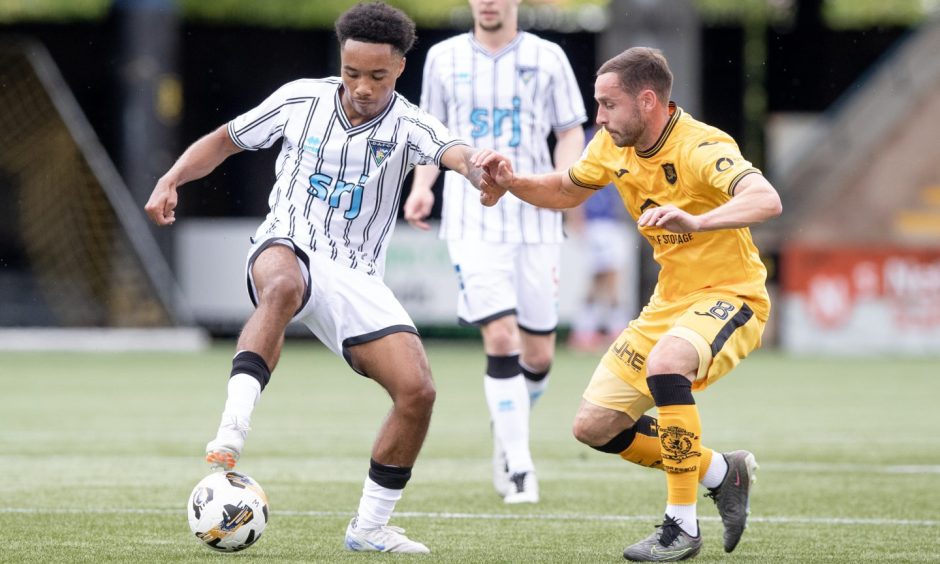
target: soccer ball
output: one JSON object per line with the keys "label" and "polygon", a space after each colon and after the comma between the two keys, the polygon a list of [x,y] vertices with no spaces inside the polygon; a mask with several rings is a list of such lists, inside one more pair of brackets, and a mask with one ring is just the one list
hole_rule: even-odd
{"label": "soccer ball", "polygon": [[247,475],[232,471],[212,473],[201,480],[192,491],[187,506],[189,525],[196,538],[207,547],[222,552],[233,552],[243,550],[257,541],[260,537],[268,521],[269,513],[267,497],[258,483]]}

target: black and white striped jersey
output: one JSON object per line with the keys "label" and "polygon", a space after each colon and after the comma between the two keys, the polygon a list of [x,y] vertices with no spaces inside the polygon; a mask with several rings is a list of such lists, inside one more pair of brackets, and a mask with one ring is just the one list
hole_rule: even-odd
{"label": "black and white striped jersey", "polygon": [[281,138],[281,150],[275,165],[276,180],[269,198],[270,211],[257,235],[287,236],[317,253],[325,253],[333,260],[371,275],[382,276],[388,242],[395,226],[403,181],[410,170],[417,164],[439,164],[442,155],[450,146],[466,143],[456,138],[435,118],[395,93],[387,107],[372,119],[353,128],[341,105],[340,94],[341,78],[332,77],[323,79],[302,79],[285,84],[258,106],[228,122],[228,133],[235,144],[246,150],[268,148]]}
{"label": "black and white striped jersey", "polygon": [[[587,120],[584,104],[569,61],[559,45],[522,31],[499,53],[490,54],[477,42],[471,32],[450,38],[435,45],[429,51],[424,69],[421,102],[422,109],[437,117],[453,132],[480,148],[491,148],[510,158],[516,171],[524,173],[545,173],[554,169],[547,138],[552,130],[561,131],[578,126]],[[460,175],[448,173],[445,178],[441,238],[514,243],[559,243],[563,237],[561,212],[532,206],[507,193],[496,206],[488,208],[479,204],[479,192]]]}

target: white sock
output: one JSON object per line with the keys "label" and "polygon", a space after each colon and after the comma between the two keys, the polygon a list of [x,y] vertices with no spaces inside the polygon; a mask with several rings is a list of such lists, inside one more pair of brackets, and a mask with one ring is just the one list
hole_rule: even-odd
{"label": "white sock", "polygon": [[549,379],[549,375],[546,375],[542,380],[535,381],[524,377],[529,398],[530,411],[538,401],[548,387]]}
{"label": "white sock", "polygon": [[715,488],[720,486],[726,475],[728,468],[727,462],[722,454],[718,452],[714,452],[710,463],[703,478],[700,483],[707,488]]}
{"label": "white sock", "polygon": [[684,505],[679,505],[667,504],[665,514],[671,517],[677,521],[682,529],[692,537],[698,537],[698,529],[696,504]]}
{"label": "white sock", "polygon": [[397,502],[402,497],[403,489],[390,489],[379,485],[367,476],[365,480],[357,514],[357,528],[364,529],[371,529],[387,525]]}
{"label": "white sock", "polygon": [[227,421],[233,420],[237,422],[239,427],[249,428],[252,412],[260,397],[261,391],[260,384],[257,379],[247,374],[237,374],[228,379],[227,398],[222,418],[223,424]]}
{"label": "white sock", "polygon": [[[529,402],[530,410],[548,387],[549,373],[546,373],[542,379],[537,381],[526,378],[525,379],[526,386],[529,397]],[[532,373],[536,372],[529,366],[525,364],[520,360],[520,366],[523,370]]]}
{"label": "white sock", "polygon": [[493,378],[489,376],[484,376],[484,390],[490,413],[494,433],[501,442],[505,451],[510,474],[533,471],[534,466],[529,449],[529,396],[524,377],[521,373],[510,378]]}

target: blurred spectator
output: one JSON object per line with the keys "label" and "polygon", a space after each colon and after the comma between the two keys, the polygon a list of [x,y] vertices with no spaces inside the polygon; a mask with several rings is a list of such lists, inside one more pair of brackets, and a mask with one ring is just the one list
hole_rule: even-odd
{"label": "blurred spectator", "polygon": [[582,304],[574,319],[567,343],[570,348],[581,351],[598,351],[606,348],[638,312],[638,294],[640,253],[638,234],[629,218],[615,187],[610,185],[596,193],[580,206],[566,212],[567,224],[573,232],[580,235],[588,256],[590,283]]}

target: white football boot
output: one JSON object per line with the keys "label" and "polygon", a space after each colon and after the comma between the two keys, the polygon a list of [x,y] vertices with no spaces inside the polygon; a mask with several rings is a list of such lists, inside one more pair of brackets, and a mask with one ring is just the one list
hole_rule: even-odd
{"label": "white football boot", "polygon": [[404,529],[388,525],[369,529],[362,529],[357,526],[357,519],[355,516],[350,522],[346,530],[344,546],[347,550],[357,552],[378,552],[424,554],[430,553],[429,549],[423,544],[409,539],[404,533]]}
{"label": "white football boot", "polygon": [[510,478],[510,490],[504,498],[504,502],[508,504],[529,503],[538,503],[539,499],[539,487],[534,471],[514,473]]}
{"label": "white football boot", "polygon": [[493,434],[493,456],[492,461],[493,483],[494,488],[500,497],[504,498],[510,491],[512,483],[511,481],[505,452],[499,439]]}
{"label": "white football boot", "polygon": [[234,469],[244,445],[250,427],[243,421],[236,417],[223,415],[222,421],[219,427],[216,438],[207,443],[205,459],[212,471],[226,471]]}

